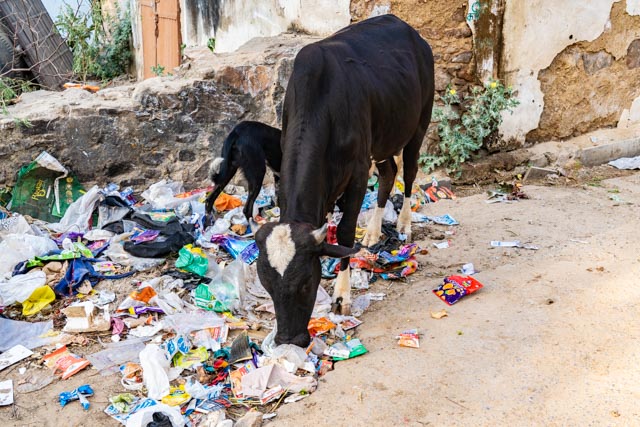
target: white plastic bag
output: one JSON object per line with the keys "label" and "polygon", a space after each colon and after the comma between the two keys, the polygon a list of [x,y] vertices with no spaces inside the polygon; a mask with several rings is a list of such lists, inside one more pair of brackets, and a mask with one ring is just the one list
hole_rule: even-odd
{"label": "white plastic bag", "polygon": [[86,232],[89,228],[89,223],[96,205],[100,200],[102,196],[98,186],[94,186],[88,191],[69,206],[60,222],[49,224],[49,228],[55,231],[63,233],[69,231]]}
{"label": "white plastic bag", "polygon": [[6,236],[10,234],[28,234],[35,235],[34,231],[26,220],[23,215],[14,215],[1,220],[0,221],[0,241]]}
{"label": "white plastic bag", "polygon": [[204,313],[178,313],[165,316],[164,321],[165,326],[174,330],[179,335],[189,335],[190,332],[210,328],[220,327],[225,324],[225,320],[217,314],[212,312],[206,312]]}
{"label": "white plastic bag", "polygon": [[58,249],[56,243],[48,237],[43,237],[26,234],[8,234],[0,244],[0,277],[9,278],[15,266],[20,262],[27,260],[36,256],[41,256]]}
{"label": "white plastic bag", "polygon": [[367,272],[358,268],[356,268],[351,271],[350,280],[350,285],[352,289],[369,289],[369,276]]}
{"label": "white plastic bag", "polygon": [[33,270],[25,274],[19,275],[11,277],[7,282],[0,279],[0,306],[4,306],[6,307],[16,303],[16,302],[21,303],[28,299],[33,292],[38,288],[46,284],[46,274],[42,271]]}
{"label": "white plastic bag", "polygon": [[183,204],[197,199],[202,196],[202,192],[195,193],[188,197],[180,198],[173,197],[177,194],[184,192],[184,189],[182,183],[173,181],[162,180],[152,185],[141,194],[146,201],[151,204],[154,209],[162,209],[166,208],[170,209],[174,209]]}
{"label": "white plastic bag", "polygon": [[126,427],[145,427],[153,421],[153,413],[160,412],[168,416],[171,422],[173,427],[184,427],[185,422],[180,412],[179,407],[173,407],[158,402],[157,404],[143,408],[137,411],[128,418],[126,422]]}
{"label": "white plastic bag", "polygon": [[120,236],[116,236],[111,242],[109,247],[104,251],[104,255],[112,261],[124,266],[130,266],[137,271],[142,271],[150,269],[160,265],[166,261],[164,258],[142,258],[133,256],[124,250],[122,243],[117,242],[116,239]]}
{"label": "white plastic bag", "polygon": [[389,200],[387,200],[385,207],[383,218],[383,221],[392,223],[396,223],[398,218],[398,215],[395,210],[394,207],[393,203]]}
{"label": "white plastic bag", "polygon": [[156,344],[149,344],[141,351],[139,356],[141,365],[143,369],[143,375],[144,383],[148,391],[148,397],[159,400],[170,393],[170,387],[168,375],[168,371],[170,367],[171,361],[166,351]]}
{"label": "white plastic bag", "polygon": [[215,297],[219,301],[229,309],[237,311],[240,307],[240,303],[241,289],[244,283],[244,264],[242,260],[238,258],[225,267],[222,272],[212,279],[208,286],[210,291]]}

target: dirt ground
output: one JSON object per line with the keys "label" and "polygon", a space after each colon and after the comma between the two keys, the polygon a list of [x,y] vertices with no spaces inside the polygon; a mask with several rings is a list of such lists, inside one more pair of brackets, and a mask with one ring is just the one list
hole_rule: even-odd
{"label": "dirt ground", "polygon": [[[322,377],[317,391],[301,402],[280,406],[277,417],[267,424],[277,426],[374,426],[395,425],[422,426],[492,426],[639,425],[640,371],[635,367],[640,359],[639,301],[640,243],[637,238],[640,227],[640,173],[619,173],[606,166],[582,171],[580,182],[570,181],[570,185],[543,186],[525,185],[523,189],[531,198],[511,203],[486,204],[483,189],[465,190],[466,197],[440,202],[423,208],[422,213],[438,215],[448,213],[460,222],[447,237],[452,247],[438,250],[429,238],[448,229],[439,225],[413,231],[424,236],[419,242],[430,254],[418,256],[422,268],[405,283],[377,281],[370,291],[388,293],[385,301],[372,303],[356,333],[370,353],[354,359],[336,363],[335,370]],[[103,377],[89,369],[64,382],[58,381],[37,392],[15,395],[16,405],[0,408],[3,425],[22,426],[108,426],[117,424],[103,413],[109,396],[123,391],[116,376]],[[431,293],[445,275],[455,274],[461,265],[473,261],[484,288],[449,308]],[[75,402],[62,409],[57,402],[57,393],[89,382],[96,391],[90,411],[84,413]],[[394,336],[407,328],[418,328],[422,334],[420,349],[398,347]],[[538,251],[514,248],[490,248],[490,240],[518,240],[540,246]],[[16,366],[1,372],[0,379],[12,378],[16,383],[21,377]],[[449,316],[436,321],[430,313],[446,308]]]}

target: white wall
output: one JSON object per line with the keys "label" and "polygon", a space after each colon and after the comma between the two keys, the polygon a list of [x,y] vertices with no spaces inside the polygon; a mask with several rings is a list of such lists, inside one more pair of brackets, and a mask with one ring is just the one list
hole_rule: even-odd
{"label": "white wall", "polygon": [[195,24],[186,18],[191,15],[185,0],[181,0],[182,16],[182,34],[183,42],[188,46],[206,46],[208,38],[216,38],[216,52],[229,52],[235,50],[252,38],[274,36],[287,31],[292,24],[312,34],[323,35],[328,35],[350,23],[350,0],[220,0],[220,21],[217,31],[204,25],[203,20],[198,20]]}

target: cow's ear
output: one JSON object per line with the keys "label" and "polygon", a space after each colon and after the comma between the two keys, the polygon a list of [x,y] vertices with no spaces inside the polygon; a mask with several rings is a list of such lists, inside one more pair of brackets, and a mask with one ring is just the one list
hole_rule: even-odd
{"label": "cow's ear", "polygon": [[360,250],[357,248],[350,248],[345,246],[337,245],[333,245],[323,242],[321,249],[321,256],[327,256],[335,258],[344,258],[354,254]]}

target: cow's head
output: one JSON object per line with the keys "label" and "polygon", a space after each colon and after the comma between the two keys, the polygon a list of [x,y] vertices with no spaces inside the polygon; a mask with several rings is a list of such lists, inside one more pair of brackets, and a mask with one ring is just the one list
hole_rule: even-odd
{"label": "cow's head", "polygon": [[276,311],[277,327],[276,344],[293,344],[303,347],[309,345],[310,337],[307,327],[312,313],[321,276],[320,256],[327,256],[341,258],[356,253],[357,249],[336,245],[330,245],[325,242],[327,226],[315,230],[310,224],[298,223],[270,223],[261,227],[256,234],[256,242],[260,252],[257,262],[258,275],[262,284],[272,297]]}

